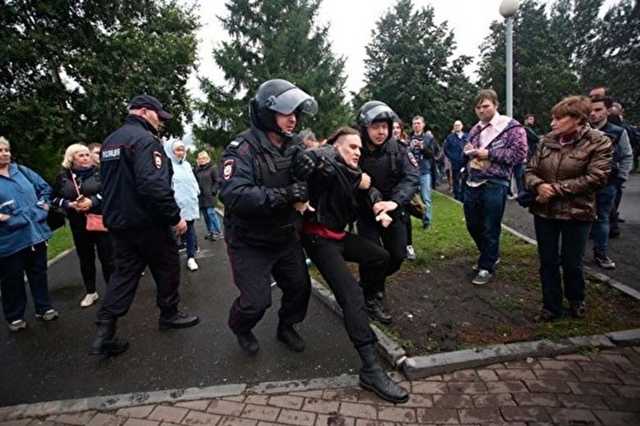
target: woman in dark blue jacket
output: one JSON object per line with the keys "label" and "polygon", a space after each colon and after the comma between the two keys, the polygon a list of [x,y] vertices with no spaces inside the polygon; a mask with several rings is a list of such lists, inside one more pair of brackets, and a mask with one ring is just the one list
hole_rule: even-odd
{"label": "woman in dark blue jacket", "polygon": [[2,294],[2,304],[5,318],[11,331],[18,331],[27,327],[24,317],[27,299],[24,283],[24,276],[26,272],[35,306],[36,318],[46,321],[58,318],[58,312],[52,308],[49,298],[47,274],[47,240],[51,237],[52,233],[46,222],[48,213],[51,188],[39,175],[27,168],[11,162],[11,151],[9,142],[0,136],[0,287]]}
{"label": "woman in dark blue jacket", "polygon": [[63,208],[66,212],[80,264],[81,273],[86,289],[86,294],[80,303],[81,308],[88,307],[94,304],[99,298],[96,288],[96,277],[95,254],[96,250],[102,267],[102,272],[105,284],[109,282],[110,276],[114,269],[112,241],[109,232],[87,229],[87,213],[101,214],[102,186],[99,171],[92,160],[90,151],[85,145],[73,144],[66,149],[65,156],[62,164],[63,169],[58,176],[54,185],[53,197],[53,206]]}

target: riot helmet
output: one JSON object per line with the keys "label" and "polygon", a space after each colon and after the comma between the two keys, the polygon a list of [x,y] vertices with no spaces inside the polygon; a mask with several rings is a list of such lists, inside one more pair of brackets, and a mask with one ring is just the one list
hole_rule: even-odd
{"label": "riot helmet", "polygon": [[398,118],[395,112],[386,104],[380,101],[370,101],[363,104],[358,113],[357,119],[357,123],[360,129],[361,137],[366,141],[371,142],[366,128],[375,122],[383,121],[388,123],[389,134],[385,142],[389,140],[392,136],[393,122],[397,120]]}
{"label": "riot helmet", "polygon": [[265,131],[275,132],[287,140],[291,140],[292,134],[286,132],[277,125],[276,120],[276,113],[287,115],[294,113],[298,119],[302,113],[313,115],[318,111],[318,105],[315,99],[288,81],[280,79],[272,79],[261,84],[257,91],[255,96],[250,102],[250,118],[252,126]]}

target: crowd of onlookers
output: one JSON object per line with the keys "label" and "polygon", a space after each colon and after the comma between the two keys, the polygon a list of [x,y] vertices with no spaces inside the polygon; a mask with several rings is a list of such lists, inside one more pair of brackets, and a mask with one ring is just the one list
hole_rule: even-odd
{"label": "crowd of onlookers", "polygon": [[[500,261],[499,243],[502,220],[507,200],[514,199],[533,213],[539,256],[544,308],[541,317],[548,320],[562,316],[562,296],[567,297],[571,314],[580,317],[585,313],[582,265],[587,239],[593,239],[593,261],[605,270],[615,268],[615,263],[609,256],[609,239],[619,236],[619,208],[623,195],[624,183],[637,163],[640,131],[624,121],[622,106],[607,95],[604,88],[596,88],[586,97],[567,97],[552,108],[551,132],[544,134],[540,131],[533,115],[526,115],[522,123],[498,113],[497,95],[491,90],[480,91],[474,106],[479,122],[466,131],[462,122],[457,119],[442,143],[438,143],[421,115],[413,117],[409,135],[400,119],[393,124],[393,137],[407,147],[419,168],[420,189],[417,195],[422,229],[427,230],[433,223],[432,190],[439,184],[446,184],[455,199],[463,203],[467,228],[479,251],[473,284],[486,286],[492,278]],[[4,315],[12,331],[25,328],[26,291],[23,282],[25,272],[32,292],[37,318],[48,321],[59,317],[49,300],[47,281],[47,243],[54,228],[67,221],[72,235],[86,292],[80,303],[81,308],[93,305],[100,298],[96,285],[96,253],[106,284],[114,270],[112,241],[109,232],[102,223],[101,211],[100,144],[71,144],[65,151],[60,172],[51,187],[35,172],[12,161],[9,140],[0,137],[0,277]],[[216,209],[216,197],[219,190],[219,174],[207,151],[198,152],[194,167],[186,160],[187,148],[179,139],[165,142],[164,149],[172,164],[174,195],[188,229],[181,239],[181,248],[186,251],[186,267],[193,272],[199,268],[196,258],[199,249],[195,221],[202,218],[206,226],[206,239],[213,241],[223,238],[221,222]],[[309,129],[298,134],[305,147],[316,148],[322,144]],[[415,259],[417,255],[412,243],[412,228],[409,220],[406,259]]]}

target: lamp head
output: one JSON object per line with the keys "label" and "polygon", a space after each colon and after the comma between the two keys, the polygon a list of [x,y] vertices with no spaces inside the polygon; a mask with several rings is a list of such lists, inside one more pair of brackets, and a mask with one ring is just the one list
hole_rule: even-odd
{"label": "lamp head", "polygon": [[503,0],[500,6],[499,11],[501,15],[505,18],[509,18],[514,16],[517,11],[519,5],[519,1],[517,0]]}

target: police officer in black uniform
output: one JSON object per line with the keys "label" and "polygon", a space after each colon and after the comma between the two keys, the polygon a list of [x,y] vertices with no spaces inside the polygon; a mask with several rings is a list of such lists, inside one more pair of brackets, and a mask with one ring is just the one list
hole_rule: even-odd
{"label": "police officer in black uniform", "polygon": [[[304,248],[334,293],[342,310],[345,328],[362,361],[359,377],[361,386],[374,392],[382,398],[395,403],[406,402],[409,397],[406,390],[394,383],[385,373],[379,362],[376,350],[376,337],[369,324],[369,319],[365,309],[363,291],[349,269],[346,262],[358,263],[366,274],[360,277],[363,288],[383,286],[389,257],[385,249],[372,241],[345,231],[346,227],[355,221],[357,208],[359,204],[371,210],[376,203],[382,200],[380,192],[371,186],[370,178],[359,169],[358,164],[362,145],[358,130],[346,127],[337,130],[322,147],[309,150],[297,156],[293,168],[295,176],[308,180],[310,203],[314,210],[307,211],[304,216],[303,239]],[[309,168],[308,163],[314,164]]]}
{"label": "police officer in black uniform", "polygon": [[[361,169],[371,177],[372,185],[381,192],[384,201],[375,204],[374,209],[360,208],[357,225],[358,233],[364,237],[382,245],[390,253],[390,259],[386,273],[387,277],[397,271],[406,257],[407,236],[406,223],[410,219],[405,207],[419,188],[419,174],[417,162],[407,148],[392,137],[392,126],[397,117],[393,110],[381,101],[369,101],[362,106],[358,112],[357,121],[363,143],[362,155],[359,164]],[[393,319],[384,306],[384,284],[377,289],[365,288],[366,308],[371,318],[388,325]],[[386,228],[376,218],[382,213],[388,213],[394,221]],[[360,266],[361,277],[364,272]]]}
{"label": "police officer in black uniform", "polygon": [[158,133],[164,122],[172,117],[155,97],[144,95],[134,97],[128,106],[129,114],[123,126],[107,137],[101,150],[101,174],[103,185],[103,219],[113,238],[115,271],[111,276],[102,305],[97,315],[97,334],[90,350],[91,355],[114,355],[126,351],[129,343],[115,337],[117,318],[126,314],[134,298],[142,272],[148,266],[157,284],[157,304],[160,309],[159,328],[163,330],[171,328],[184,328],[196,325],[199,321],[198,317],[178,311],[180,272],[178,249],[175,235],[186,232],[186,223],[180,216],[171,185],[172,171],[171,163],[166,156]]}
{"label": "police officer in black uniform", "polygon": [[222,175],[220,197],[225,207],[225,238],[235,283],[241,293],[230,309],[229,326],[236,335],[241,348],[251,355],[259,351],[259,344],[252,331],[271,304],[271,275],[283,292],[276,337],[294,351],[304,351],[304,341],[292,326],[305,318],[310,294],[310,281],[299,236],[301,214],[295,209],[307,202],[307,187],[305,182],[295,181],[291,173],[291,161],[304,147],[293,141],[293,133],[301,113],[314,114],[317,110],[317,102],[310,96],[286,80],[275,79],[263,83],[250,103],[251,128],[238,135],[225,149],[222,159]]}

